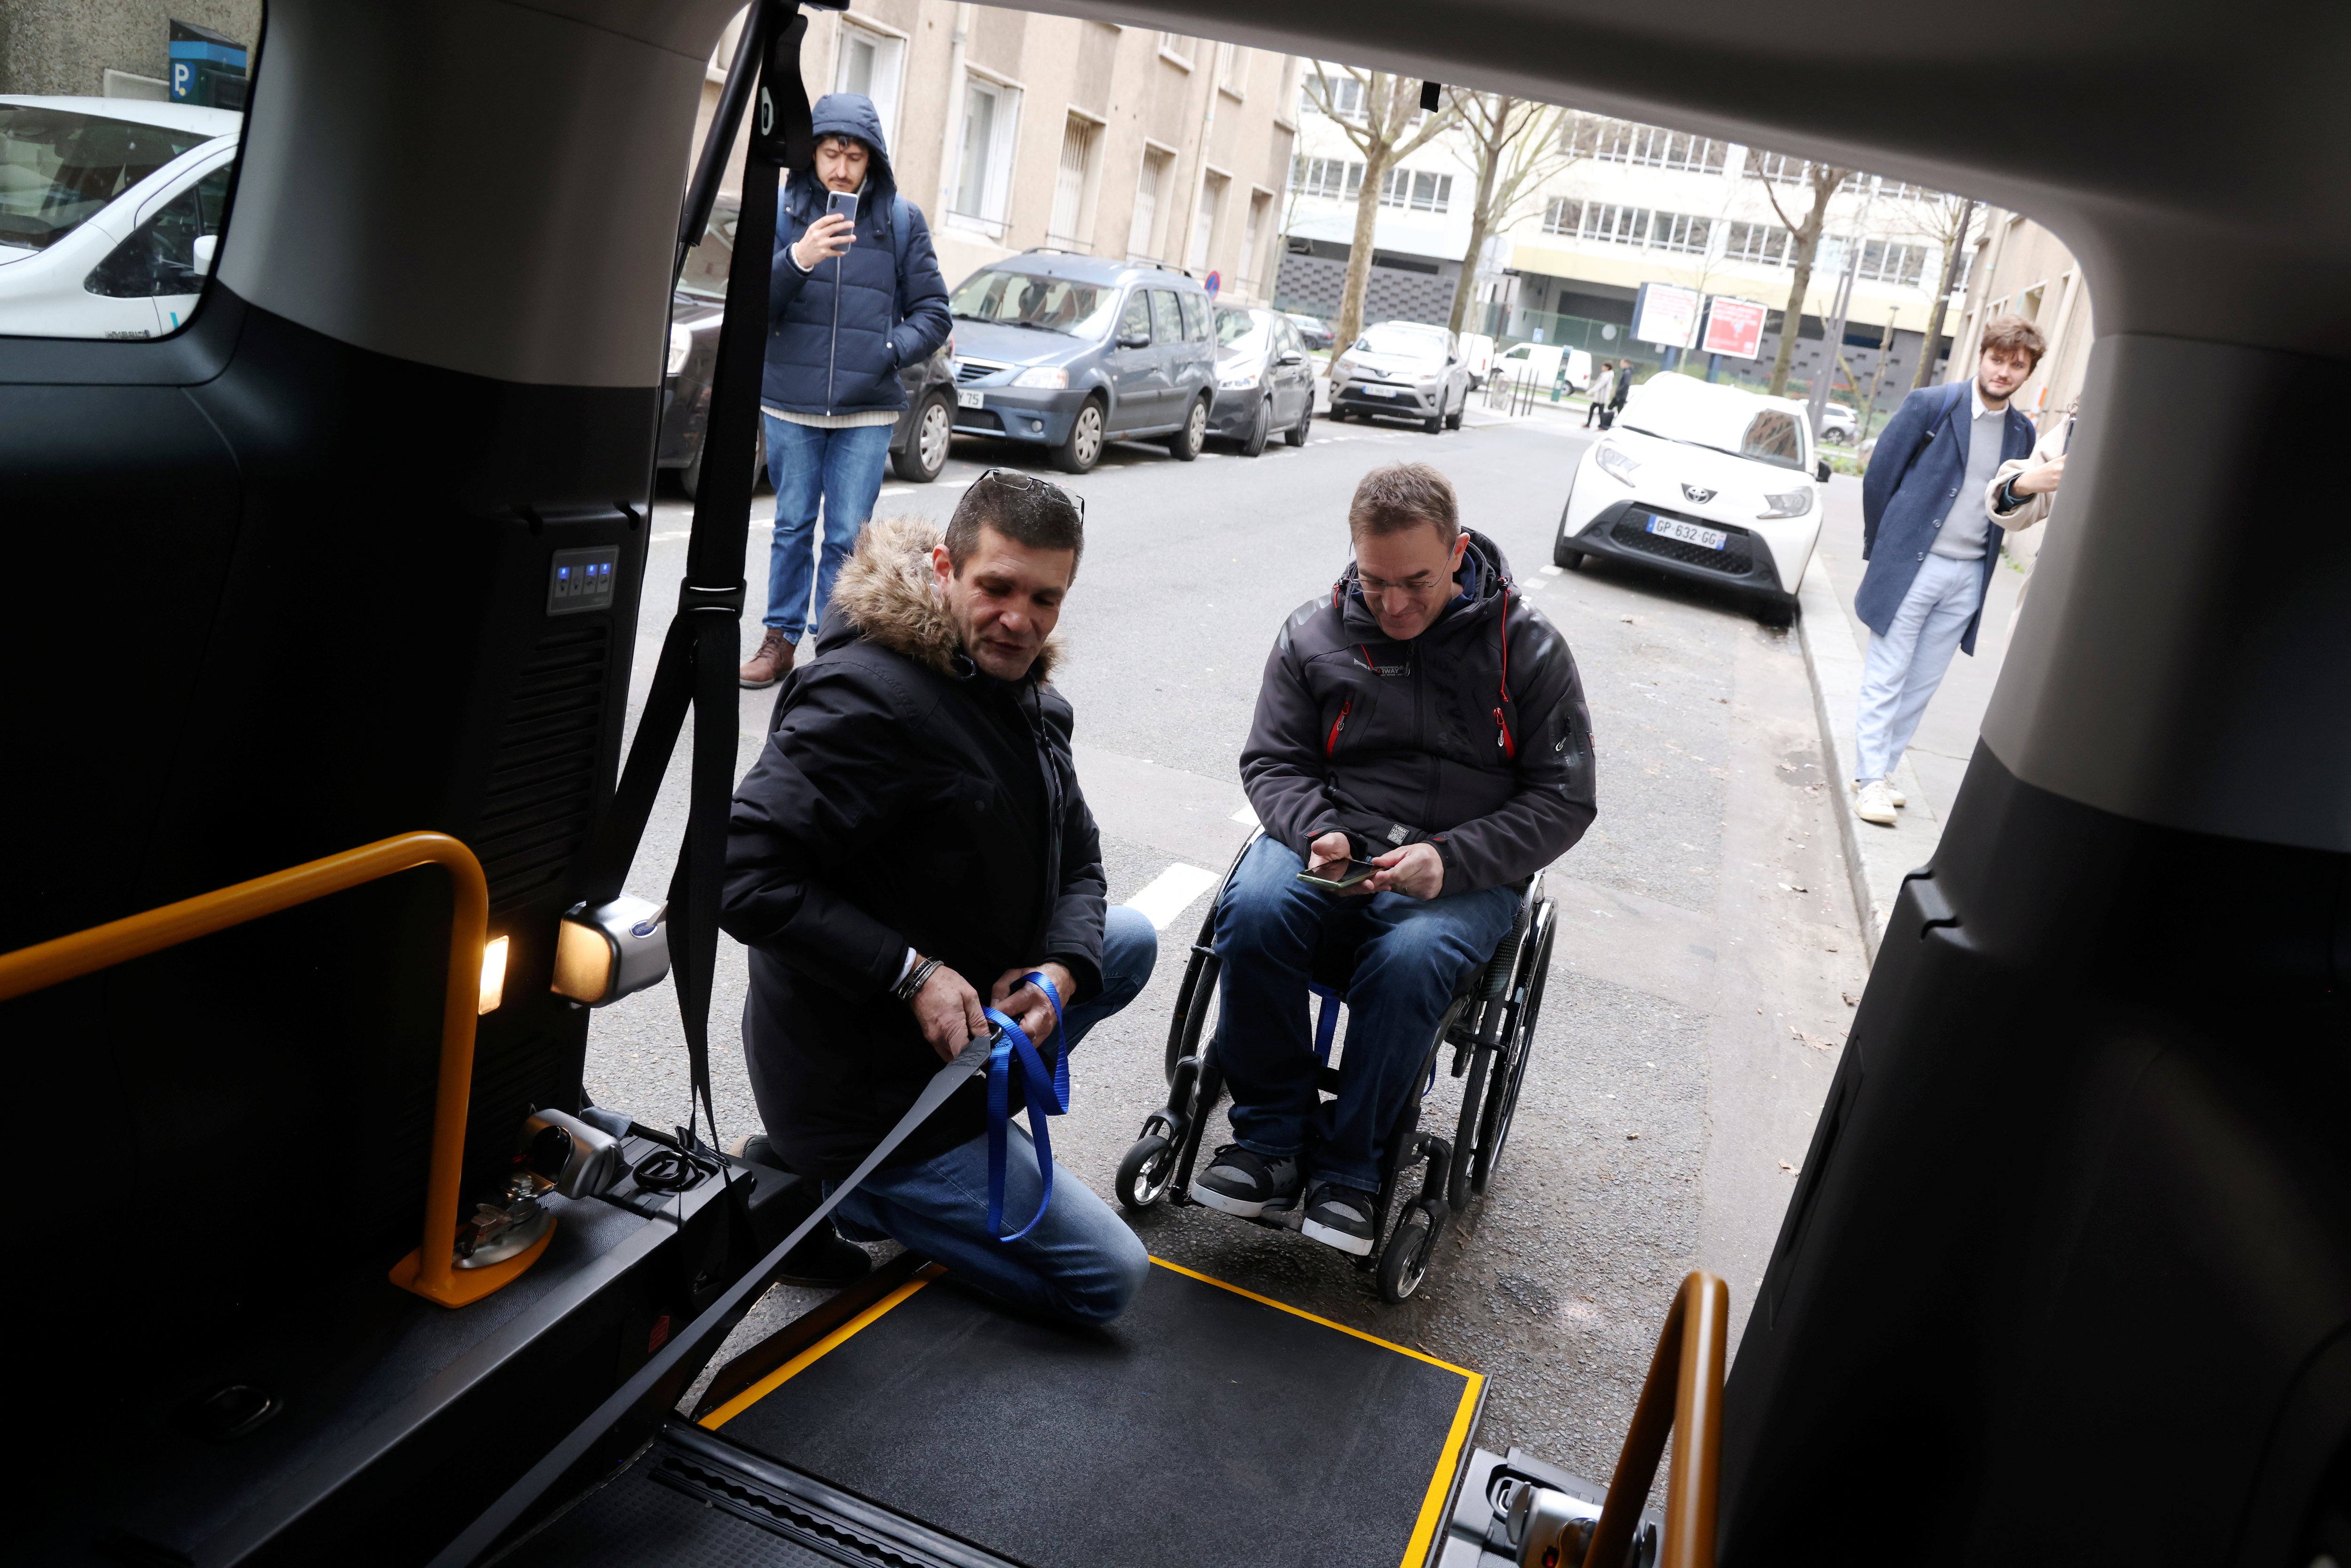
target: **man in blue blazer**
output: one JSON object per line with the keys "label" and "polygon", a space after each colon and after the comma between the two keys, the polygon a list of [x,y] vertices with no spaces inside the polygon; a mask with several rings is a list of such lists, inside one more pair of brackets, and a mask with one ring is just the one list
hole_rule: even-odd
{"label": "man in blue blazer", "polygon": [[[1872,631],[1856,723],[1856,813],[1865,821],[1890,827],[1902,802],[1888,781],[1958,649],[1972,653],[1983,597],[1999,556],[2003,532],[1991,516],[1986,497],[2001,463],[2031,455],[2037,436],[2032,420],[2008,403],[2045,351],[2043,335],[2024,319],[2008,314],[1986,325],[1976,375],[1969,381],[1911,392],[1880,435],[1864,481],[1864,557],[1869,563],[1855,600],[1855,612]],[[2016,498],[2056,488],[2057,475],[2030,467],[2009,481]]]}

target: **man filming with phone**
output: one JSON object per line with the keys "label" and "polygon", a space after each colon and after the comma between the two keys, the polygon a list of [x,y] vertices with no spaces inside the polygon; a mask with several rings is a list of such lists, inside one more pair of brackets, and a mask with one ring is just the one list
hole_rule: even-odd
{"label": "man filming with phone", "polygon": [[[987,1005],[1018,1020],[1048,1062],[1140,993],[1155,965],[1157,936],[1149,920],[1127,905],[1106,909],[1099,837],[1073,770],[1071,705],[1050,684],[1052,633],[1083,549],[1081,504],[1056,484],[993,469],[967,490],[946,528],[907,518],[872,524],[841,576],[815,653],[787,685],[761,757],[738,788],[731,818],[722,925],[751,950],[744,1043],[769,1155],[803,1176],[834,1183],[851,1174],[916,1102],[942,1062],[987,1045]],[[844,1234],[864,1241],[893,1238],[1000,1300],[1071,1322],[1098,1323],[1117,1316],[1148,1272],[1148,1257],[1130,1229],[1081,1181],[1061,1171],[1047,1205],[1030,1133],[1009,1124],[1001,1212],[1008,1229],[1040,1216],[1027,1234],[1001,1242],[988,1221],[991,1157],[985,1072],[935,1111],[835,1211]]]}
{"label": "man filming with phone", "polygon": [[[784,189],[770,278],[770,319],[761,392],[769,475],[777,496],[763,641],[737,674],[744,688],[769,687],[788,673],[807,632],[820,626],[835,582],[879,494],[896,419],[907,402],[898,371],[929,358],[948,337],[947,294],[923,214],[897,193],[878,114],[869,99],[853,93],[821,97],[811,112],[816,145],[812,170],[794,174]],[[820,518],[823,529],[820,565],[814,547]]]}
{"label": "man filming with phone", "polygon": [[[1270,653],[1242,767],[1243,784],[1265,833],[1246,852],[1216,914],[1223,1005],[1216,1051],[1232,1094],[1234,1143],[1221,1147],[1190,1188],[1196,1201],[1248,1218],[1304,1201],[1302,1233],[1356,1256],[1368,1255],[1384,1135],[1403,1107],[1459,980],[1490,956],[1512,924],[1521,882],[1574,845],[1595,816],[1591,728],[1573,659],[1560,633],[1520,595],[1493,541],[1460,526],[1453,486],[1431,465],[1396,463],[1366,475],[1348,510],[1355,559],[1331,590],[1290,614]],[[1311,967],[1326,943],[1355,949],[1339,1098],[1321,1105],[1306,1011]]]}

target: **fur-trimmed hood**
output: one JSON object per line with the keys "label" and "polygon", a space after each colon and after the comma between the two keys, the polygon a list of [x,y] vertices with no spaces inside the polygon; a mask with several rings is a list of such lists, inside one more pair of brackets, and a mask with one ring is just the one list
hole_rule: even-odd
{"label": "fur-trimmed hood", "polygon": [[[853,552],[836,579],[819,643],[819,653],[863,636],[908,658],[955,678],[969,678],[977,673],[936,591],[930,552],[943,540],[943,528],[920,517],[870,520],[862,528]],[[1049,637],[1025,679],[1039,685],[1048,681],[1062,653],[1059,636]]]}

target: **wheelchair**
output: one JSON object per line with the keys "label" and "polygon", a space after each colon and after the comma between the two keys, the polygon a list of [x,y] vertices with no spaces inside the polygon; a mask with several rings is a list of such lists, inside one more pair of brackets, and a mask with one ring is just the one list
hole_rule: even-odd
{"label": "wheelchair", "polygon": [[[1487,962],[1465,972],[1423,1060],[1421,1092],[1410,1095],[1384,1137],[1371,1253],[1352,1260],[1359,1269],[1376,1269],[1379,1294],[1391,1304],[1407,1300],[1424,1281],[1450,1218],[1487,1191],[1504,1151],[1532,1048],[1555,933],[1555,911],[1540,872],[1523,883],[1513,925]],[[1201,1207],[1188,1194],[1205,1126],[1225,1092],[1210,1019],[1217,1008],[1220,960],[1214,949],[1215,923],[1226,889],[1261,831],[1233,858],[1193,945],[1173,1016],[1165,1061],[1169,1102],[1149,1116],[1118,1168],[1113,1189],[1122,1207],[1137,1212],[1161,1203]],[[1335,1096],[1346,1064],[1330,1065],[1339,1013],[1345,1001],[1356,954],[1333,943],[1316,955],[1310,970],[1310,992],[1318,1001],[1313,1047],[1322,1062],[1319,1091]],[[1452,1137],[1420,1129],[1420,1113],[1448,1045],[1450,1075],[1464,1082],[1462,1103]],[[1300,1202],[1245,1222],[1298,1230],[1306,1206]],[[1398,1202],[1418,1169],[1417,1195]]]}

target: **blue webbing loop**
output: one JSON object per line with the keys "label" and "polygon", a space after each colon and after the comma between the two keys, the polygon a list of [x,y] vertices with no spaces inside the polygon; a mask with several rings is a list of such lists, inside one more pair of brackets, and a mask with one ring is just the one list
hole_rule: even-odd
{"label": "blue webbing loop", "polygon": [[[1035,984],[1052,1005],[1056,1022],[1051,1040],[1057,1058],[1050,1075],[1026,1031],[1012,1018],[991,1007],[983,1010],[996,1030],[987,1069],[987,1123],[989,1147],[988,1231],[1000,1244],[1022,1239],[1044,1216],[1052,1194],[1053,1170],[1047,1118],[1068,1112],[1071,1096],[1067,1045],[1062,1030],[1062,1009],[1057,988],[1043,973],[1035,970],[1023,977],[1023,985]],[[1041,1191],[1038,1209],[1026,1225],[1008,1236],[1002,1230],[1008,1146],[1011,1082],[1016,1074],[1019,1079],[1039,1164]]]}

